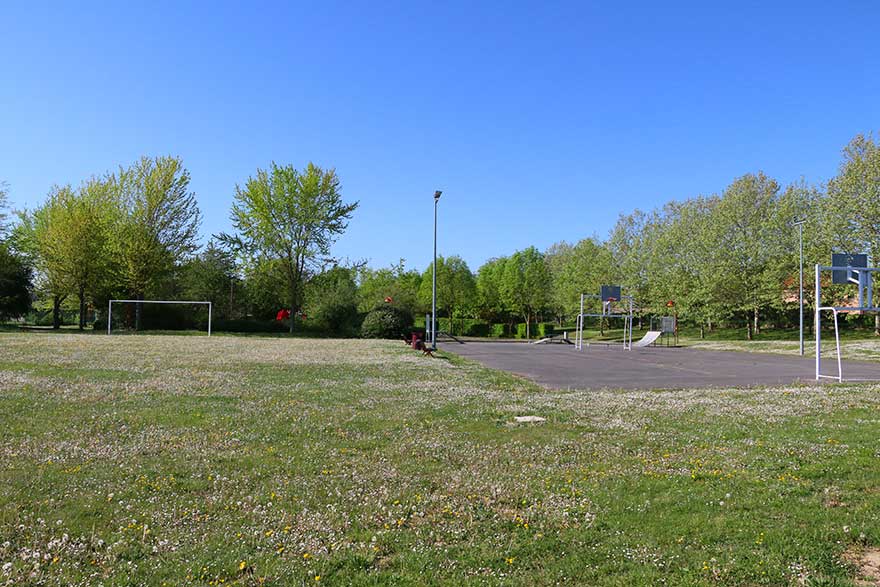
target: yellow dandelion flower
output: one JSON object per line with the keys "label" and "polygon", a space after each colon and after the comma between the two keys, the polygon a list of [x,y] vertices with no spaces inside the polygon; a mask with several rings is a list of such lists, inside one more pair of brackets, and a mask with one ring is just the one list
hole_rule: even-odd
{"label": "yellow dandelion flower", "polygon": [[240,571],[245,569],[247,566],[247,565],[246,561],[241,561],[239,565],[239,569]]}

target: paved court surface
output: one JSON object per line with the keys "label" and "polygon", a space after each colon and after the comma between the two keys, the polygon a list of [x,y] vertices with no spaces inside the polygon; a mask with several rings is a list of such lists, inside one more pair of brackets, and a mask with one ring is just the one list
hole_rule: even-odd
{"label": "paved court surface", "polygon": [[[489,367],[504,370],[529,378],[546,387],[557,389],[650,389],[758,386],[784,384],[800,381],[814,382],[814,359],[762,353],[714,351],[685,348],[645,348],[626,351],[615,347],[593,346],[577,352],[571,345],[536,345],[519,343],[470,342],[465,344],[443,343],[440,348],[480,362]],[[844,379],[880,379],[880,363],[843,361]],[[836,360],[822,358],[823,373],[836,374]]]}

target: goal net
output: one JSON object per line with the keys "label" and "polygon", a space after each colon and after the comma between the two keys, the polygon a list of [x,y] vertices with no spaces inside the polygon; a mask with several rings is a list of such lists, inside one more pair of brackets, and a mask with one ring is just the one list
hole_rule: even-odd
{"label": "goal net", "polygon": [[107,329],[107,335],[111,334],[113,309],[114,304],[177,304],[200,305],[207,305],[208,310],[207,335],[210,336],[212,328],[212,302],[208,301],[195,301],[187,300],[183,301],[175,300],[131,300],[118,299],[114,300],[110,300],[108,306]]}

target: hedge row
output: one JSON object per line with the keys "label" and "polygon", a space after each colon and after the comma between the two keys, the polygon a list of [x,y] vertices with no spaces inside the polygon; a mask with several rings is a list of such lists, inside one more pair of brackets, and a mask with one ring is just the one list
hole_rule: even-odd
{"label": "hedge row", "polygon": [[[456,319],[452,333],[459,336],[506,338],[526,338],[526,324],[490,323],[483,321],[471,319]],[[531,338],[540,338],[553,336],[556,330],[554,323],[543,322],[545,323],[531,323],[530,328]],[[450,332],[450,320],[446,318],[438,318],[438,329],[445,332]]]}

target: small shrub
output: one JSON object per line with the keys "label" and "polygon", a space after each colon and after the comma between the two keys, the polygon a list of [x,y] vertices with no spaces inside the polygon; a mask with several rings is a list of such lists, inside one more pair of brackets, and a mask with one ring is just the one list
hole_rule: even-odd
{"label": "small shrub", "polygon": [[491,329],[492,325],[484,322],[474,322],[467,327],[464,332],[464,335],[468,336],[479,337],[486,337],[490,336]]}
{"label": "small shrub", "polygon": [[376,308],[365,316],[361,329],[361,337],[368,338],[398,339],[402,336],[408,336],[413,326],[412,316],[407,312],[391,305],[385,305]]}
{"label": "small shrub", "polygon": [[508,332],[507,325],[502,323],[493,323],[491,327],[489,336],[501,338],[507,336]]}
{"label": "small shrub", "polygon": [[535,326],[534,330],[539,338],[544,338],[553,336],[555,332],[555,325],[552,323],[540,323]]}

